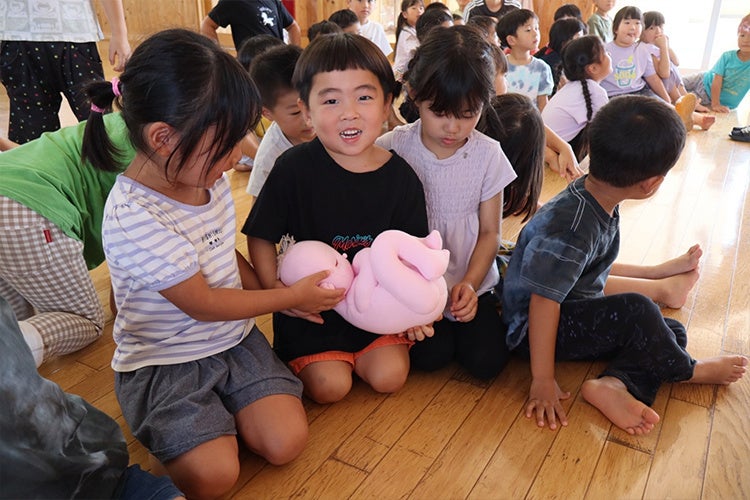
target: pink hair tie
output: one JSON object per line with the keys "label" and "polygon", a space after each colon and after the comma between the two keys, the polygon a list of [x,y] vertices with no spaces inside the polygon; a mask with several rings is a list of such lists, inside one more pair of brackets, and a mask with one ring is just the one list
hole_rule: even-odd
{"label": "pink hair tie", "polygon": [[91,110],[92,112],[101,113],[103,114],[106,111],[92,103],[91,106]]}
{"label": "pink hair tie", "polygon": [[111,81],[112,86],[112,90],[114,94],[116,97],[120,97],[122,95],[119,86],[120,81],[118,77],[113,77]]}

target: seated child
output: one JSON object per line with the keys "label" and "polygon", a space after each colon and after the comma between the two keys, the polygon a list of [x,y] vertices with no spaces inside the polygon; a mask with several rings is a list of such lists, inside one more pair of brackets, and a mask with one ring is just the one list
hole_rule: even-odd
{"label": "seated child", "polygon": [[[277,243],[286,235],[297,241],[312,240],[324,241],[351,259],[385,229],[398,229],[418,237],[428,234],[424,191],[417,175],[401,157],[375,145],[390,108],[396,84],[389,61],[373,43],[361,36],[344,33],[320,37],[305,49],[296,66],[293,81],[299,93],[303,112],[316,129],[317,138],[292,148],[279,157],[241,230],[247,236],[250,255],[262,285],[268,289],[287,289],[277,278]],[[410,340],[396,332],[392,335],[376,335],[354,327],[333,310],[311,315],[290,309],[274,315],[274,350],[303,382],[305,393],[316,402],[329,403],[341,400],[350,392],[354,373],[377,392],[390,393],[402,388],[408,374]]]}
{"label": "seated child", "polygon": [[285,45],[268,50],[254,59],[250,69],[250,75],[256,84],[261,97],[262,115],[272,122],[259,146],[254,165],[248,180],[247,193],[257,198],[278,157],[285,151],[295,145],[312,140],[315,136],[315,132],[309,124],[305,122],[298,104],[299,94],[292,85],[292,77],[296,63],[302,51],[298,46]]}
{"label": "seated child", "polygon": [[709,107],[716,112],[725,113],[737,107],[750,89],[750,13],[741,22],[738,28],[738,50],[725,51],[711,70],[707,72],[690,75],[683,79],[686,90],[697,95],[701,103]]}
{"label": "seated child", "polygon": [[360,34],[361,28],[359,19],[356,13],[349,9],[342,9],[332,13],[328,20],[338,25],[344,33]]}
{"label": "seated child", "polygon": [[553,81],[551,69],[546,63],[532,56],[538,49],[539,39],[539,27],[538,18],[535,13],[527,9],[519,9],[511,12],[501,18],[497,26],[497,33],[500,40],[501,46],[511,48],[508,57],[509,69],[506,76],[509,91],[526,95],[536,103],[539,110],[543,110],[553,89]]}
{"label": "seated child", "polygon": [[615,0],[593,0],[595,10],[587,21],[589,32],[589,34],[598,36],[606,43],[612,41],[613,37],[613,32],[612,28],[613,22],[612,18],[609,16],[609,12],[614,8]]}
{"label": "seated child", "polygon": [[465,24],[476,28],[480,31],[487,42],[493,45],[499,46],[500,45],[496,30],[498,20],[494,17],[488,16],[472,16],[472,18]]}
{"label": "seated child", "polygon": [[[614,40],[605,46],[612,60],[613,71],[599,83],[607,92],[609,98],[631,94],[635,94],[660,98],[670,104],[671,99],[655,67],[649,44],[640,42],[643,15],[638,7],[628,6],[618,10],[613,22]],[[695,113],[696,99],[694,95],[686,94],[674,104],[687,130],[692,130],[695,123],[705,130],[711,127],[716,117]]]}
{"label": "seated child", "polygon": [[550,99],[566,83],[567,79],[562,70],[562,52],[566,45],[573,40],[582,36],[586,33],[586,25],[576,18],[564,18],[554,22],[550,28],[549,33],[549,41],[548,45],[538,50],[533,56],[544,61],[551,69],[553,81],[553,87]]}
{"label": "seated child", "polygon": [[[512,350],[530,356],[532,381],[525,413],[541,427],[568,423],[560,401],[571,396],[560,388],[555,377],[555,360],[610,360],[600,377],[583,382],[582,396],[618,427],[633,435],[649,433],[661,417],[650,407],[662,382],[684,381],[705,384],[728,384],[741,379],[749,360],[739,354],[696,360],[686,352],[687,337],[685,328],[678,321],[664,317],[655,302],[641,293],[628,293],[622,282],[611,288],[608,279],[610,273],[633,279],[651,277],[648,266],[618,265],[615,261],[619,247],[619,203],[631,199],[645,199],[655,194],[684,148],[686,132],[677,114],[665,102],[641,96],[628,96],[612,100],[598,112],[590,126],[590,174],[575,181],[539,210],[521,232],[505,277],[503,293],[503,317],[508,327],[508,345]],[[680,307],[696,279],[700,250],[697,245],[682,256],[657,266],[664,276],[687,276]]]}
{"label": "seated child", "polygon": [[401,5],[401,11],[397,21],[396,32],[396,46],[394,64],[394,72],[397,81],[402,82],[404,74],[408,68],[408,64],[419,44],[415,26],[419,18],[424,12],[424,4],[422,0],[402,0]]}
{"label": "seated child", "polygon": [[569,81],[550,101],[542,113],[545,124],[571,145],[578,161],[582,160],[588,152],[587,126],[598,110],[609,101],[606,92],[598,83],[612,71],[611,60],[600,38],[593,35],[587,35],[570,42],[564,53],[562,65]]}
{"label": "seated child", "polygon": [[[272,122],[266,118],[262,116],[260,121],[253,131],[249,132],[241,143],[242,157],[234,168],[238,171],[249,171],[252,169],[259,145],[266,131]],[[283,46],[284,42],[280,39],[274,36],[266,34],[260,34],[245,40],[237,51],[237,58],[241,65],[248,71],[251,65],[252,59],[261,53],[275,46]]]}
{"label": "seated child", "polygon": [[[553,17],[553,22],[561,19],[574,18],[580,20],[578,21],[584,22],[580,8],[574,4],[568,3],[562,5],[555,10]],[[588,26],[585,29],[585,34],[588,34]]]}
{"label": "seated child", "polygon": [[348,0],[348,8],[354,12],[358,18],[360,26],[360,32],[359,34],[370,40],[378,46],[385,56],[389,56],[393,51],[383,27],[380,23],[370,20],[369,17],[376,2],[375,0]]}

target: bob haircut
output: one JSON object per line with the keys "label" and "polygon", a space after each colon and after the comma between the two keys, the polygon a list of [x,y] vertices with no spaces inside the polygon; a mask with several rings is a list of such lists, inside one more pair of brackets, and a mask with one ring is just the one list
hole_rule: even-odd
{"label": "bob haircut", "polygon": [[621,22],[626,19],[634,19],[638,20],[643,21],[643,17],[642,13],[640,9],[634,6],[626,6],[617,11],[615,16],[613,22],[612,26],[613,34],[615,34]]}
{"label": "bob haircut", "polygon": [[426,101],[431,102],[429,109],[436,113],[444,113],[463,118],[467,109],[477,112],[487,105],[494,94],[494,82],[496,71],[492,47],[475,27],[458,25],[450,28],[440,27],[434,28],[418,48],[406,76],[411,98],[416,103]]}
{"label": "bob haircut", "polygon": [[363,36],[346,33],[339,33],[316,38],[302,53],[295,68],[292,80],[294,86],[300,94],[300,98],[305,105],[309,107],[309,99],[314,76],[321,73],[354,69],[368,70],[376,76],[380,83],[386,100],[394,97],[396,89],[396,82],[390,63],[381,50],[372,42]]}

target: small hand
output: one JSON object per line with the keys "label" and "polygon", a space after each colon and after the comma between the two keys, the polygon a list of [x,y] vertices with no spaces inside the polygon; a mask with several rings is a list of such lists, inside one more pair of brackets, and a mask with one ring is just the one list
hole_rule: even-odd
{"label": "small hand", "polygon": [[562,426],[567,426],[568,422],[565,412],[560,401],[570,398],[570,393],[561,391],[555,379],[541,381],[533,379],[531,385],[529,396],[529,400],[526,406],[526,418],[536,417],[537,424],[540,428],[545,426],[545,419],[551,430],[557,429],[557,421],[558,417]]}
{"label": "small hand", "polygon": [[478,297],[472,285],[467,282],[460,282],[452,288],[450,296],[451,303],[450,312],[459,322],[467,322],[472,320],[476,314],[478,303]]}
{"label": "small hand", "polygon": [[654,39],[654,44],[658,47],[659,47],[663,54],[665,49],[666,50],[667,50],[668,44],[668,38],[666,35],[660,34],[662,35],[657,35]]}
{"label": "small hand", "polygon": [[711,106],[711,110],[712,110],[719,113],[729,113],[730,109],[726,106],[724,106],[720,104],[715,104],[717,105],[712,104]]}
{"label": "small hand", "polygon": [[401,334],[400,335],[404,336],[412,341],[421,341],[425,339],[434,335],[434,329],[432,323],[427,325],[422,325],[410,328]]}
{"label": "small hand", "polygon": [[296,301],[296,309],[305,313],[318,313],[325,310],[329,310],[336,306],[344,297],[345,289],[331,289],[320,285],[320,282],[324,280],[331,272],[326,270],[308,276],[299,280],[290,287],[295,295]]}
{"label": "small hand", "polygon": [[558,173],[569,183],[582,176],[583,174],[579,167],[578,162],[571,148],[568,147],[563,149],[559,154],[558,159],[559,170]]}
{"label": "small hand", "polygon": [[303,311],[296,309],[288,309],[280,311],[280,312],[288,316],[293,317],[304,319],[311,322],[323,325],[324,321],[322,317],[319,313],[307,313]]}

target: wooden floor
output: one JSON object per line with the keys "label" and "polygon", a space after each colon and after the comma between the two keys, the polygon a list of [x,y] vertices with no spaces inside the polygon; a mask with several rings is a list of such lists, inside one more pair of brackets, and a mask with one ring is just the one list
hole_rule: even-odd
{"label": "wooden floor", "polygon": [[[454,365],[436,373],[413,373],[402,391],[386,397],[358,382],[345,400],[329,406],[305,402],[310,422],[310,440],[303,454],[288,466],[276,467],[243,450],[241,475],[231,498],[383,498],[447,499],[532,498],[620,498],[733,499],[750,498],[750,376],[729,387],[664,384],[653,407],[663,418],[651,434],[638,439],[612,427],[598,411],[583,400],[579,391],[582,382],[602,370],[601,363],[561,363],[557,369],[559,385],[574,395],[565,404],[571,423],[560,431],[540,430],[521,413],[529,385],[529,364],[515,359],[495,380],[485,383],[472,379]],[[692,131],[684,154],[656,196],[646,201],[625,203],[622,207],[622,261],[653,264],[683,252],[696,241],[703,246],[702,275],[684,308],[665,312],[688,325],[689,349],[696,358],[725,353],[750,353],[750,145],[729,141],[727,134],[733,125],[748,123],[749,98],[742,109],[721,117],[710,132]],[[46,363],[39,371],[67,391],[80,395],[120,422],[129,443],[132,461],[148,467],[147,453],[128,431],[113,391],[113,373],[109,366],[113,350],[111,318],[101,339],[80,352]],[[244,191],[248,174],[231,173],[239,221],[243,221],[250,207]],[[104,305],[110,287],[104,265],[92,273]],[[547,200],[564,186],[548,171],[542,199]],[[519,220],[505,220],[503,237],[514,240],[520,228]],[[7,132],[7,97],[0,98],[0,134]],[[271,338],[269,317],[260,317],[259,326]],[[238,239],[238,248],[246,254],[243,237]]]}

